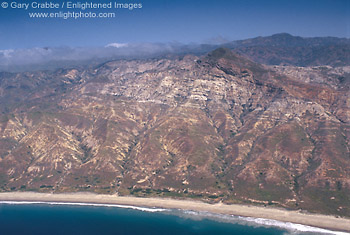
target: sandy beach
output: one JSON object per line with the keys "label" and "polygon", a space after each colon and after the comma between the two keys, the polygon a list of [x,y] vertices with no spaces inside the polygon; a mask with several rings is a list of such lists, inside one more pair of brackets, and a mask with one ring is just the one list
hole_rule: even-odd
{"label": "sandy beach", "polygon": [[6,193],[0,193],[0,201],[30,201],[53,202],[66,202],[87,203],[108,204],[129,205],[134,206],[153,207],[171,209],[183,209],[204,212],[208,212],[241,216],[261,218],[271,219],[285,222],[289,222],[340,231],[345,231],[350,232],[350,219],[338,218],[332,216],[316,214],[306,214],[295,211],[288,211],[283,209],[267,208],[255,206],[239,205],[214,204],[210,204],[198,201],[188,200],[182,200],[159,198],[124,197],[113,195],[103,195],[88,193],[75,193],[53,194],[45,193],[23,192],[10,192]]}

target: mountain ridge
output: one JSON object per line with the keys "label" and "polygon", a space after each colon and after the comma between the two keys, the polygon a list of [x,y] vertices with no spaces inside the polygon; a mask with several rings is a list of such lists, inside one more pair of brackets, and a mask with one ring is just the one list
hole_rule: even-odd
{"label": "mountain ridge", "polygon": [[304,209],[309,211],[349,216],[350,175],[348,164],[350,131],[348,94],[350,71],[348,67],[317,67],[269,66],[256,63],[226,48],[219,48],[204,56],[188,55],[171,58],[111,61],[94,68],[64,69],[53,71],[30,72],[13,74],[3,73],[0,82],[1,119],[0,124],[0,191],[26,191],[59,192],[90,191],[100,193],[143,196],[187,197],[214,201],[268,204],[294,209]]}
{"label": "mountain ridge", "polygon": [[[53,47],[10,50],[0,50],[0,71],[18,72],[42,70],[54,70],[60,68],[73,68],[91,66],[97,66],[108,61],[124,59],[128,60],[141,59],[159,59],[167,57],[172,58],[189,54],[193,54],[197,56],[201,56],[221,47],[225,47],[233,49],[240,54],[244,55],[256,62],[271,65],[317,66],[325,65],[338,66],[350,65],[349,52],[350,54],[350,39],[346,38],[326,37],[307,37],[293,36],[287,33],[282,33],[269,36],[238,40],[222,44],[218,43],[210,44],[153,43],[129,43],[120,48],[108,47],[79,48],[61,47]],[[26,59],[30,56],[31,59]]]}
{"label": "mountain ridge", "polygon": [[320,66],[324,65],[339,66],[345,66],[350,64],[350,39],[346,38],[326,37],[310,37],[310,38],[295,36],[285,33],[280,34],[276,34],[266,37],[258,37],[245,40],[241,40],[226,44],[225,46],[235,50],[235,51],[244,55],[256,62],[271,65],[289,65],[306,67],[304,66]]}

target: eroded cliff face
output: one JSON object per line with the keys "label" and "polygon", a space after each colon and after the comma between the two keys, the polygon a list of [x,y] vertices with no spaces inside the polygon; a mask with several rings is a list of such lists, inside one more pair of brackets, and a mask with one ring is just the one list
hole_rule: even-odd
{"label": "eroded cliff face", "polygon": [[265,66],[257,64],[226,49],[218,49],[201,58],[190,55],[175,59],[112,61],[94,69],[78,69],[0,75],[0,191],[28,190],[58,192],[87,191],[125,195],[193,197],[228,202],[253,202],[350,216],[350,153],[349,149],[350,129],[350,67],[315,67]]}

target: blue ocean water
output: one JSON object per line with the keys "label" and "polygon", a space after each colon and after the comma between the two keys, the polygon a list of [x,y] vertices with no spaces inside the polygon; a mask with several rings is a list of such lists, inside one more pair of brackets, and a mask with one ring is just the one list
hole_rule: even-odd
{"label": "blue ocean water", "polygon": [[257,234],[261,235],[288,234],[321,234],[318,232],[327,232],[310,227],[308,232],[296,229],[288,223],[283,223],[275,225],[267,220],[256,220],[252,218],[247,218],[221,215],[180,210],[172,210],[150,209],[137,207],[123,208],[107,205],[103,206],[84,204],[67,204],[63,203],[53,204],[40,203],[35,204],[19,203],[8,203],[0,202],[0,235],[37,235],[44,234],[57,235],[70,234],[74,235],[121,234],[139,234],[143,235],[148,234],[156,235],[185,234],[206,234],[211,235],[222,234],[253,235]]}

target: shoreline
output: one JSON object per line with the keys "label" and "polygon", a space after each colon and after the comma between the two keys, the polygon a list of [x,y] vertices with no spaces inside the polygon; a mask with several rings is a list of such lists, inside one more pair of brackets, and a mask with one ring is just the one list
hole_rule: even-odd
{"label": "shoreline", "polygon": [[189,210],[201,212],[209,212],[217,214],[231,215],[247,217],[259,218],[275,220],[283,222],[288,222],[320,228],[328,229],[334,231],[350,232],[350,219],[340,218],[336,218],[335,216],[316,214],[306,214],[296,211],[291,211],[283,209],[261,207],[257,206],[233,204],[231,205],[221,203],[213,204],[209,204],[204,202],[191,200],[183,200],[163,198],[145,198],[125,196],[107,195],[88,193],[67,193],[57,194],[28,192],[5,192],[0,194],[0,201],[42,202],[55,202],[78,203],[107,204],[123,205],[141,207],[153,208]]}

